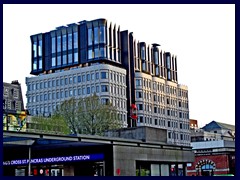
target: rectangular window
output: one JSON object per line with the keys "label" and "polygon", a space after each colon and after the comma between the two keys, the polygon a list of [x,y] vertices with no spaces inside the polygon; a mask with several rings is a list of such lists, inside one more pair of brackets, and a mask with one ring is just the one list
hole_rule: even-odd
{"label": "rectangular window", "polygon": [[138,98],[142,98],[142,92],[141,91],[137,91],[136,94],[137,99]]}
{"label": "rectangular window", "polygon": [[79,74],[78,78],[78,82],[81,82],[81,76]]}
{"label": "rectangular window", "polygon": [[69,92],[69,96],[72,97],[73,95],[73,91],[71,89]]}
{"label": "rectangular window", "polygon": [[77,77],[75,75],[73,78],[73,82],[74,84],[77,83]]}
{"label": "rectangular window", "polygon": [[106,43],[106,37],[105,26],[100,26],[100,33],[99,31],[100,37],[100,43]]}
{"label": "rectangular window", "polygon": [[90,74],[87,74],[87,81],[90,81]]}
{"label": "rectangular window", "polygon": [[92,73],[91,76],[91,80],[94,80],[94,73]]}
{"label": "rectangular window", "polygon": [[35,59],[33,65],[33,70],[37,70],[37,61]]}
{"label": "rectangular window", "polygon": [[61,66],[61,56],[58,56],[57,59],[57,66]]}
{"label": "rectangular window", "polygon": [[88,31],[88,45],[92,45],[92,37],[93,35],[92,28],[89,28]]}
{"label": "rectangular window", "polygon": [[90,94],[90,87],[87,87],[87,94]]}
{"label": "rectangular window", "polygon": [[98,44],[99,42],[99,38],[98,27],[94,27],[94,44]]}
{"label": "rectangular window", "polygon": [[55,45],[56,41],[56,38],[54,37],[52,37],[52,53],[55,53],[56,51],[56,43]]}
{"label": "rectangular window", "polygon": [[84,75],[82,75],[82,82],[85,82],[86,80],[86,76]]}
{"label": "rectangular window", "polygon": [[66,65],[67,63],[67,55],[63,55],[63,65]]}
{"label": "rectangular window", "polygon": [[99,56],[99,51],[98,47],[95,47],[94,50],[94,58],[98,58]]}
{"label": "rectangular window", "polygon": [[78,52],[75,52],[74,55],[74,63],[78,62]]}
{"label": "rectangular window", "polygon": [[52,67],[55,67],[56,65],[56,58],[54,57],[52,57]]}
{"label": "rectangular window", "polygon": [[108,92],[108,85],[101,85],[101,92]]}
{"label": "rectangular window", "polygon": [[71,77],[69,77],[69,84],[72,84],[73,78]]}
{"label": "rectangular window", "polygon": [[57,52],[61,52],[61,36],[57,36]]}
{"label": "rectangular window", "polygon": [[78,33],[76,32],[74,32],[74,49],[78,48]]}
{"label": "rectangular window", "polygon": [[37,57],[37,42],[33,42],[33,56],[34,58]]}
{"label": "rectangular window", "polygon": [[39,40],[38,49],[38,56],[40,56],[41,58],[42,54],[42,40]]}
{"label": "rectangular window", "polygon": [[99,79],[99,73],[97,71],[96,75],[96,79]]}
{"label": "rectangular window", "polygon": [[99,86],[96,86],[96,91],[98,94],[99,90]]}
{"label": "rectangular window", "polygon": [[81,95],[82,89],[80,87],[78,90],[78,95]]}
{"label": "rectangular window", "polygon": [[42,58],[39,58],[39,65],[38,63],[39,67],[38,67],[41,71],[42,67]]}
{"label": "rectangular window", "polygon": [[142,83],[141,79],[136,79],[136,86],[141,86],[142,85],[141,81]]}
{"label": "rectangular window", "polygon": [[64,79],[62,78],[60,82],[62,87],[64,84]]}
{"label": "rectangular window", "polygon": [[101,72],[101,79],[108,79],[108,72]]}
{"label": "rectangular window", "polygon": [[82,88],[82,94],[85,95],[86,93],[86,88]]}
{"label": "rectangular window", "polygon": [[68,50],[71,50],[72,48],[72,33],[70,33],[72,32],[68,33]]}
{"label": "rectangular window", "polygon": [[65,90],[65,95],[66,99],[68,96],[68,92],[69,91]]}
{"label": "rectangular window", "polygon": [[65,85],[69,84],[68,83],[68,78],[65,78]]}
{"label": "rectangular window", "polygon": [[89,49],[88,52],[88,59],[92,59],[94,56],[93,57],[93,53],[92,49]]}
{"label": "rectangular window", "polygon": [[94,93],[95,91],[95,87],[93,85],[91,88],[91,93]]}
{"label": "rectangular window", "polygon": [[72,64],[72,54],[70,54],[72,53],[68,54],[68,64]]}
{"label": "rectangular window", "polygon": [[64,98],[64,91],[61,91],[61,98]]}
{"label": "rectangular window", "polygon": [[62,44],[63,48],[62,46],[64,52],[65,51],[67,50],[67,37],[68,36],[64,35],[62,37]]}

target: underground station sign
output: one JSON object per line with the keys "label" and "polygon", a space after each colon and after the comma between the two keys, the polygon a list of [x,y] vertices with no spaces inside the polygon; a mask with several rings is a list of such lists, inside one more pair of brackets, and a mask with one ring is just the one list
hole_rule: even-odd
{"label": "underground station sign", "polygon": [[[104,154],[89,154],[87,155],[83,155],[63,156],[51,157],[39,158],[35,158],[31,159],[30,163],[33,164],[37,164],[54,163],[72,162],[82,161],[86,161],[103,160],[104,158]],[[4,166],[13,165],[24,165],[29,164],[29,159],[19,159],[17,160],[12,160],[4,161],[3,164]]]}

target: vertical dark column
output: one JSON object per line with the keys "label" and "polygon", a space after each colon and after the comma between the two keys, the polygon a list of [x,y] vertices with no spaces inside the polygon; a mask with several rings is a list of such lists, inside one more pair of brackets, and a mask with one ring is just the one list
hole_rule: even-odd
{"label": "vertical dark column", "polygon": [[[126,70],[126,83],[127,87],[126,91],[127,101],[127,119],[128,127],[132,127],[132,120],[130,116],[130,114],[131,104],[135,102],[132,101],[133,98],[135,101],[134,94],[134,88],[131,87],[134,87],[134,72],[133,53],[133,47],[130,45],[133,45],[132,35],[131,34],[129,39],[129,35],[127,29],[126,31],[121,31],[121,50],[122,64],[123,66]],[[132,59],[131,57],[132,55]]]}
{"label": "vertical dark column", "polygon": [[49,69],[50,71],[51,65],[51,38],[50,33],[45,33],[47,34],[43,34],[43,53],[42,51],[44,59],[43,60],[43,64],[44,70],[48,71]]}
{"label": "vertical dark column", "polygon": [[81,65],[82,63],[86,63],[87,61],[87,51],[88,53],[87,46],[87,36],[88,38],[87,32],[87,28],[86,23],[82,23],[81,25],[80,23],[79,30],[79,36],[81,40],[79,43],[80,55],[80,61]]}

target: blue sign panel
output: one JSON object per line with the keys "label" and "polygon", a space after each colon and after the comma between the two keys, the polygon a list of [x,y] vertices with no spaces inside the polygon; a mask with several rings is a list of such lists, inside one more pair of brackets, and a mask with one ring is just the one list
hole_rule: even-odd
{"label": "blue sign panel", "polygon": [[[31,164],[37,164],[54,163],[72,162],[82,161],[86,161],[103,160],[104,158],[104,154],[91,154],[87,155],[82,155],[64,156],[51,157],[41,158],[37,158],[31,159]],[[3,165],[7,166],[8,165],[27,165],[29,163],[29,159],[22,159],[18,160],[13,160],[5,161],[4,160]]]}

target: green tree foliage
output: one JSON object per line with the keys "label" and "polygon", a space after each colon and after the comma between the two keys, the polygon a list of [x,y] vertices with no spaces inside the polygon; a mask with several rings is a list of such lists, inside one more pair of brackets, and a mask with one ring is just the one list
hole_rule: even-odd
{"label": "green tree foliage", "polygon": [[56,134],[69,134],[70,132],[69,126],[67,124],[63,118],[57,114],[54,115],[50,117],[36,116],[31,117],[31,124],[29,130],[30,131],[45,133]]}
{"label": "green tree foliage", "polygon": [[95,94],[90,96],[76,99],[77,98],[72,98],[63,102],[58,108],[55,114],[63,118],[69,126],[70,129],[73,134],[81,134],[102,135],[105,131],[120,128],[122,125],[120,120],[119,119],[117,111],[111,104],[102,104],[99,97]]}

